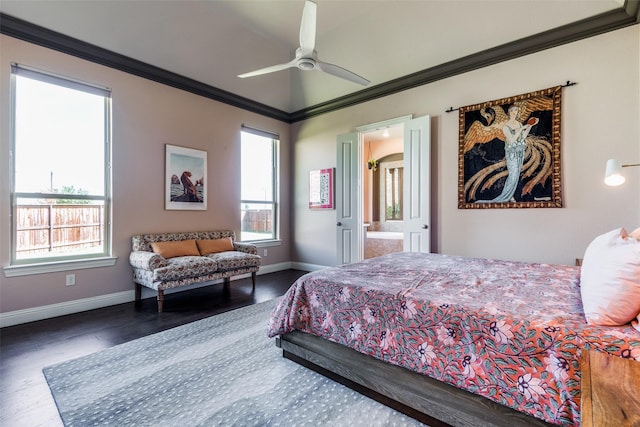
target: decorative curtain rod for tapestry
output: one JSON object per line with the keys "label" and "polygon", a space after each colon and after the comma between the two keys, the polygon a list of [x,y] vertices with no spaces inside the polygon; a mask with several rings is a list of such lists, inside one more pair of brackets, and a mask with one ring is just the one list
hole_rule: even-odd
{"label": "decorative curtain rod for tapestry", "polygon": [[[572,82],[568,80],[565,84],[560,85],[561,87],[565,87],[572,86],[577,84],[576,82]],[[459,108],[448,107],[450,108],[444,111],[447,113],[448,113],[459,110]]]}

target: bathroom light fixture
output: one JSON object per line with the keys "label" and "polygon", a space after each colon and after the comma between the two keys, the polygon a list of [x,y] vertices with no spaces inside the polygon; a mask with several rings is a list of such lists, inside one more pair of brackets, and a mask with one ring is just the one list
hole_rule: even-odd
{"label": "bathroom light fixture", "polygon": [[627,167],[640,166],[640,164],[628,164],[622,165],[620,161],[616,159],[608,159],[606,166],[605,177],[604,181],[606,185],[613,186],[619,186],[625,182],[625,178],[622,174],[622,168]]}

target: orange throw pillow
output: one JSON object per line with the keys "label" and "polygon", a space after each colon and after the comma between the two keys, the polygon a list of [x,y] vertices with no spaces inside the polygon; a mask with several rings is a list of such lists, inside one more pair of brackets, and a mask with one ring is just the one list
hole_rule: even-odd
{"label": "orange throw pillow", "polygon": [[197,246],[199,250],[201,255],[205,255],[222,252],[234,250],[233,243],[231,237],[227,237],[225,238],[217,239],[201,240],[197,240]]}
{"label": "orange throw pillow", "polygon": [[160,242],[155,242],[151,243],[152,251],[165,258],[169,258],[183,256],[200,256],[195,239],[189,240]]}

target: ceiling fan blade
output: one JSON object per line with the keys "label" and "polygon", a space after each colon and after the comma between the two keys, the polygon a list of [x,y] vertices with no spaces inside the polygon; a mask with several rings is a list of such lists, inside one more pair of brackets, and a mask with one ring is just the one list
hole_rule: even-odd
{"label": "ceiling fan blade", "polygon": [[297,65],[297,61],[295,59],[287,63],[272,66],[250,72],[238,75],[239,78],[243,78],[252,77],[265,74],[283,70],[290,68],[295,68]]}
{"label": "ceiling fan blade", "polygon": [[300,43],[301,53],[303,57],[312,53],[315,49],[316,35],[316,26],[317,6],[315,2],[310,0],[306,0],[304,6],[300,28]]}
{"label": "ceiling fan blade", "polygon": [[317,61],[316,68],[319,70],[338,77],[348,80],[361,85],[366,86],[370,83],[370,81],[350,71],[336,65],[327,63],[325,62]]}

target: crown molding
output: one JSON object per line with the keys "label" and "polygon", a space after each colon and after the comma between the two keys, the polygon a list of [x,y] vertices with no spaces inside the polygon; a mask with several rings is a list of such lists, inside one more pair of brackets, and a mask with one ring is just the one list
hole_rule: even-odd
{"label": "crown molding", "polygon": [[495,47],[417,72],[341,97],[290,113],[272,107],[137,60],[4,14],[0,12],[0,33],[93,62],[183,90],[239,108],[284,122],[293,123],[410,89],[491,65],[636,24],[640,23],[640,0],[626,0],[621,8]]}
{"label": "crown molding", "polygon": [[258,114],[289,123],[289,114],[283,111],[192,79],[108,50],[25,21],[0,12],[0,33],[22,40],[112,68],[147,79],[183,90]]}
{"label": "crown molding", "polygon": [[291,113],[290,118],[291,123],[389,95],[495,64],[541,51],[636,24],[640,21],[640,0],[626,0],[624,7],[556,28],[548,31],[524,38],[442,64],[408,75],[338,98],[304,109]]}

